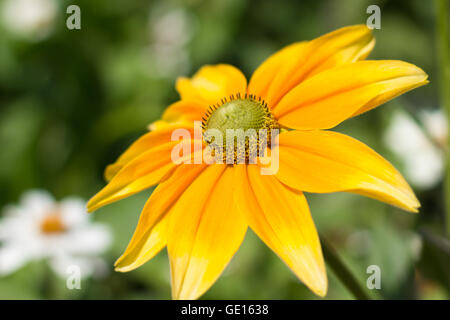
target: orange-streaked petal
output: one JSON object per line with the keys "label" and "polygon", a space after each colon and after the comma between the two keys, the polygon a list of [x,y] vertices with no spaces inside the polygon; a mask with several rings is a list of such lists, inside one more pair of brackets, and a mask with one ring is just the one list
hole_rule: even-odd
{"label": "orange-streaked petal", "polygon": [[304,130],[309,129],[325,129],[332,128],[351,116],[375,107],[407,91],[427,83],[427,74],[421,69],[411,64],[400,61],[360,61],[322,72],[300,84],[288,93],[280,102],[274,112],[275,116],[279,123],[287,127]]}
{"label": "orange-streaked petal", "polygon": [[159,119],[151,123],[146,128],[150,131],[155,131],[164,129],[170,126],[187,127],[192,126],[192,122],[191,121],[187,121],[183,120],[181,117],[177,120],[167,121]]}
{"label": "orange-streaked petal", "polygon": [[209,166],[189,187],[183,194],[170,212],[168,250],[171,266],[172,288],[172,295],[174,299],[196,299],[212,286],[239,247],[245,236],[247,225],[244,216],[236,209],[234,199],[234,175],[233,168],[223,164],[215,164]]}
{"label": "orange-streaked petal", "polygon": [[192,147],[196,148],[196,144],[201,144],[201,142],[193,141],[182,142],[176,141],[164,144],[160,146],[153,148],[134,159],[125,165],[102,190],[89,200],[87,207],[90,212],[109,204],[134,194],[157,184],[171,172],[179,163],[172,161],[172,151],[175,146],[187,144],[191,147],[189,154],[181,156],[180,163],[186,158],[192,158],[196,152]]}
{"label": "orange-streaked petal", "polygon": [[162,120],[169,122],[182,121],[190,122],[197,121],[202,121],[202,118],[207,110],[208,106],[207,104],[199,103],[195,101],[180,100],[170,105],[164,112],[162,116]]}
{"label": "orange-streaked petal", "polygon": [[270,86],[284,64],[303,58],[305,48],[308,42],[304,41],[305,42],[299,42],[286,46],[269,57],[256,69],[251,78],[248,87],[248,93],[265,98],[268,90]]}
{"label": "orange-streaked petal", "polygon": [[276,176],[283,183],[293,188],[307,192],[322,193],[345,191],[357,193],[377,199],[415,213],[420,205],[412,190],[401,175],[388,161],[364,144],[346,135],[330,131],[318,131],[293,131],[281,133],[279,137],[279,169]]}
{"label": "orange-streaked petal", "polygon": [[302,49],[298,51],[298,56],[284,61],[272,81],[265,95],[263,96],[270,106],[275,107],[284,95],[301,82],[314,75],[323,71],[337,66],[351,63],[366,58],[374,46],[375,42],[370,29],[365,25],[356,25],[339,29],[308,42]]}
{"label": "orange-streaked petal", "polygon": [[182,128],[188,130],[192,137],[193,135],[193,128],[192,124],[185,124],[184,126],[179,124],[170,124],[168,123],[164,126],[162,126],[156,130],[147,133],[142,136],[134,142],[132,144],[124,153],[122,153],[115,163],[108,165],[105,170],[105,177],[108,182],[129,162],[145,152],[155,147],[162,145],[166,143],[171,142],[171,137],[174,130]]}
{"label": "orange-streaked petal", "polygon": [[222,64],[217,65],[208,65],[203,67],[191,78],[180,77],[177,81],[176,88],[180,95],[182,100],[194,101],[200,104],[204,104],[206,109],[210,105],[217,104],[224,98],[237,93],[245,94],[247,87],[247,82],[245,77],[240,70],[230,65]]}
{"label": "orange-streaked petal", "polygon": [[278,181],[276,177],[269,175],[261,175],[259,165],[236,165],[236,196],[237,204],[246,214],[250,228],[283,260],[299,279],[315,293],[320,296],[325,296],[327,291],[327,277],[319,239],[306,199],[303,194],[287,187]]}
{"label": "orange-streaked petal", "polygon": [[167,238],[167,213],[172,206],[184,191],[208,165],[204,164],[196,165],[192,164],[181,164],[170,177],[158,185],[150,197],[143,209],[136,229],[125,251],[115,264],[117,271],[125,272],[133,270],[137,268],[155,256],[160,250],[166,246]]}

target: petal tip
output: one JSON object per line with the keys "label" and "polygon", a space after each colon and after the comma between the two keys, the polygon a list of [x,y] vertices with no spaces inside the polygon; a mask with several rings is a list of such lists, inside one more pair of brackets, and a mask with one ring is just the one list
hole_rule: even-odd
{"label": "petal tip", "polygon": [[420,82],[424,82],[422,83],[425,84],[429,83],[428,78],[428,74],[421,68],[413,64],[407,62],[399,61],[402,62],[404,65],[405,63],[406,70],[408,70],[410,75],[412,75],[416,76],[420,78]]}
{"label": "petal tip", "polygon": [[406,211],[414,213],[418,213],[421,206],[420,202],[413,191],[409,186],[408,189],[406,192],[407,197],[409,198],[407,202],[404,203],[404,207],[403,207]]}
{"label": "petal tip", "polygon": [[116,163],[108,165],[107,166],[104,172],[104,177],[107,182],[111,181],[114,176],[118,173],[123,166],[123,164],[119,163]]}
{"label": "petal tip", "polygon": [[126,267],[116,267],[115,266],[114,271],[124,273],[134,270],[134,268]]}
{"label": "petal tip", "polygon": [[135,269],[137,268],[132,266],[134,265],[133,264],[129,264],[123,263],[125,256],[126,255],[121,255],[114,263],[114,271],[123,273],[131,271]]}
{"label": "petal tip", "polygon": [[94,212],[96,210],[95,203],[92,202],[92,198],[91,201],[90,199],[86,206],[87,212],[90,213]]}
{"label": "petal tip", "polygon": [[116,267],[115,266],[114,271],[124,273],[128,271],[130,270],[125,270],[124,268]]}
{"label": "petal tip", "polygon": [[321,275],[320,279],[312,286],[310,286],[311,291],[317,295],[323,298],[324,297],[327,295],[328,287],[328,282],[326,274],[325,275]]}
{"label": "petal tip", "polygon": [[101,207],[100,202],[97,198],[97,194],[96,194],[88,201],[86,205],[87,211],[89,213],[91,213],[95,211]]}
{"label": "petal tip", "polygon": [[412,213],[419,213],[419,208],[420,210],[421,205],[417,199],[416,198],[416,202],[410,207],[408,211]]}

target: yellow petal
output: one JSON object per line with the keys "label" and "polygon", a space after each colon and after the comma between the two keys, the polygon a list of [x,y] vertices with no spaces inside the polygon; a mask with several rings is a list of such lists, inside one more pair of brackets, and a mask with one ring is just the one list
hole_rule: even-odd
{"label": "yellow petal", "polygon": [[265,98],[268,90],[270,86],[284,64],[303,58],[304,51],[307,44],[305,40],[304,42],[298,42],[287,46],[272,55],[261,64],[254,72],[250,80],[248,88],[248,93]]}
{"label": "yellow petal", "polygon": [[270,106],[275,107],[282,97],[298,84],[310,77],[327,69],[365,59],[372,49],[375,43],[370,30],[364,25],[357,25],[342,28],[322,36],[311,41],[301,47],[296,49],[295,56],[290,56],[281,64],[277,73],[271,77],[272,80],[266,94],[263,96]]}
{"label": "yellow petal", "polygon": [[237,69],[233,66],[222,64],[217,65],[209,65],[202,67],[191,79],[183,77],[177,80],[176,87],[180,95],[182,100],[194,101],[207,107],[220,102],[222,98],[228,97],[233,94],[239,93],[243,94],[246,92],[247,84],[245,76]]}
{"label": "yellow petal", "polygon": [[199,103],[195,101],[180,100],[174,103],[167,108],[163,113],[162,120],[169,122],[173,122],[182,120],[188,122],[198,121],[202,121],[202,118],[205,114],[207,110],[208,106],[207,104]]}
{"label": "yellow petal", "polygon": [[331,69],[310,78],[293,89],[282,99],[274,111],[275,116],[280,124],[290,128],[301,129],[325,129],[332,128],[351,116],[375,107],[407,91],[427,83],[427,75],[419,68],[411,64],[400,61],[361,61]]}
{"label": "yellow petal", "polygon": [[166,143],[171,142],[171,137],[174,130],[182,128],[188,130],[193,137],[193,128],[192,124],[186,124],[183,126],[179,124],[167,124],[155,130],[145,134],[137,140],[118,158],[116,162],[112,164],[107,166],[105,170],[105,177],[108,182],[129,162],[145,152],[155,147],[162,145]]}
{"label": "yellow petal", "polygon": [[174,299],[196,299],[209,289],[220,275],[239,247],[245,235],[247,225],[244,217],[234,206],[234,180],[233,168],[226,165],[216,164],[208,167],[188,188],[179,199],[170,212],[168,248],[171,266],[172,286],[172,295]]}
{"label": "yellow petal", "polygon": [[[172,150],[177,145],[184,142],[173,141],[150,149],[126,164],[113,178],[110,182],[89,201],[87,205],[88,211],[93,211],[101,207],[129,196],[157,184],[173,170],[178,165],[172,159]],[[195,140],[186,142],[191,148]],[[193,157],[195,153],[191,151],[186,157]]]}
{"label": "yellow petal", "polygon": [[185,164],[181,164],[169,178],[158,185],[145,205],[140,217],[137,227],[131,240],[125,251],[115,264],[117,271],[125,272],[133,270],[137,268],[155,256],[160,250],[166,246],[167,240],[167,213],[171,207],[177,200],[184,191],[206,167],[206,164],[197,165]]}
{"label": "yellow petal", "polygon": [[115,271],[122,272],[126,272],[131,271],[139,267],[151,259],[156,255],[166,246],[167,240],[167,223],[168,219],[165,215],[157,223],[153,225],[151,229],[146,235],[145,241],[143,241],[137,249],[128,251],[128,247],[124,253],[115,263]]}
{"label": "yellow petal", "polygon": [[415,213],[420,205],[412,190],[397,170],[387,161],[374,151],[362,143],[348,136],[335,132],[318,130],[316,131],[293,131],[281,133],[279,137],[279,169],[276,175],[280,181],[293,188],[307,192],[324,193],[343,191],[348,191],[368,196],[388,203]]}
{"label": "yellow petal", "polygon": [[169,126],[174,126],[182,128],[187,127],[191,127],[192,125],[192,121],[188,121],[183,119],[184,118],[180,116],[178,119],[174,119],[169,121],[163,120],[160,119],[153,122],[148,125],[147,128],[150,131],[155,131],[167,128]]}
{"label": "yellow petal", "polygon": [[237,203],[246,214],[250,228],[283,260],[299,279],[315,293],[320,296],[325,296],[327,291],[327,277],[319,239],[306,199],[302,193],[293,190],[283,185],[273,175],[260,175],[260,167],[256,165],[236,165],[236,196]]}

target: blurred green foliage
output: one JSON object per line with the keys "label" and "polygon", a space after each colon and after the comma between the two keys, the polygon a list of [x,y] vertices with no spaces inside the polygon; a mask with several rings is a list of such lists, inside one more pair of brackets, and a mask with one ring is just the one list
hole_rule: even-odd
{"label": "blurred green foliage", "polygon": [[[434,9],[431,1],[333,0],[313,1],[225,0],[161,0],[153,1],[131,0],[60,0],[51,33],[42,39],[19,36],[0,24],[0,205],[15,202],[24,191],[30,188],[45,188],[59,198],[74,194],[89,198],[104,185],[103,171],[132,141],[146,131],[146,125],[158,118],[166,106],[178,98],[173,84],[178,75],[190,75],[204,64],[229,63],[239,67],[248,77],[267,56],[290,43],[316,37],[342,26],[366,22],[366,6],[377,3],[381,8],[382,28],[374,31],[378,43],[370,59],[401,59],[422,67],[430,76],[431,84],[403,96],[369,113],[347,122],[336,128],[368,144],[395,164],[402,171],[401,163],[383,145],[381,135],[395,109],[403,108],[411,112],[438,107],[434,35]],[[442,237],[443,211],[442,184],[430,190],[417,192],[422,205],[420,215],[413,215],[372,200],[349,194],[308,195],[313,216],[320,233],[328,238],[363,285],[367,279],[366,268],[373,263],[382,269],[382,289],[373,294],[379,297],[398,299],[449,299],[450,288],[449,252],[437,245],[434,237]],[[144,192],[95,212],[95,219],[109,224],[114,232],[114,245],[106,256],[112,273],[105,280],[83,280],[82,290],[66,291],[64,280],[50,274],[42,262],[32,263],[10,276],[0,279],[0,298],[165,299],[170,297],[169,265],[165,251],[138,270],[124,274],[112,272],[113,262],[123,251],[131,236],[144,203],[151,191]],[[316,299],[250,230],[244,244],[220,279],[205,295],[206,299]],[[82,11],[82,30],[67,30],[66,25],[66,7],[76,3]],[[329,299],[352,299],[351,295],[329,270]]]}

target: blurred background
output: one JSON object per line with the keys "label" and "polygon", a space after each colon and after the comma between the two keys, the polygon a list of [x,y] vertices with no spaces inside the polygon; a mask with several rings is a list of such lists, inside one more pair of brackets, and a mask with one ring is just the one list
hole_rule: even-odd
{"label": "blurred background", "polygon": [[[159,118],[166,106],[178,99],[173,83],[179,75],[191,75],[203,64],[230,63],[241,69],[248,77],[264,59],[287,44],[301,40],[308,40],[346,25],[365,23],[368,17],[365,9],[373,3],[381,7],[381,30],[374,30],[377,43],[369,59],[399,59],[418,65],[430,75],[430,84],[406,94],[369,113],[348,121],[336,128],[366,143],[394,164],[412,185],[422,205],[420,214],[414,215],[367,198],[349,194],[307,195],[313,216],[320,233],[331,242],[347,266],[365,287],[368,265],[378,265],[381,270],[381,290],[367,290],[373,297],[389,299],[448,299],[450,295],[450,248],[445,229],[444,175],[448,128],[439,97],[439,67],[436,57],[436,9],[433,1],[329,0],[320,1],[194,0],[95,0],[0,0],[0,207],[18,203],[23,192],[36,188],[48,190],[58,199],[75,195],[87,200],[104,185],[103,170],[134,140],[146,131],[146,125]],[[107,264],[102,276],[83,279],[80,290],[67,290],[64,278],[48,270],[46,259],[31,261],[10,274],[0,276],[0,299],[170,299],[169,263],[165,251],[139,269],[125,274],[113,272],[113,263],[123,252],[135,228],[140,211],[151,189],[94,212],[92,220],[110,227],[113,243],[102,256]],[[317,299],[250,230],[243,245],[216,284],[204,295],[203,299]],[[354,299],[328,267],[329,287],[328,299]],[[71,3],[81,7],[81,30],[68,30],[66,9]]]}

